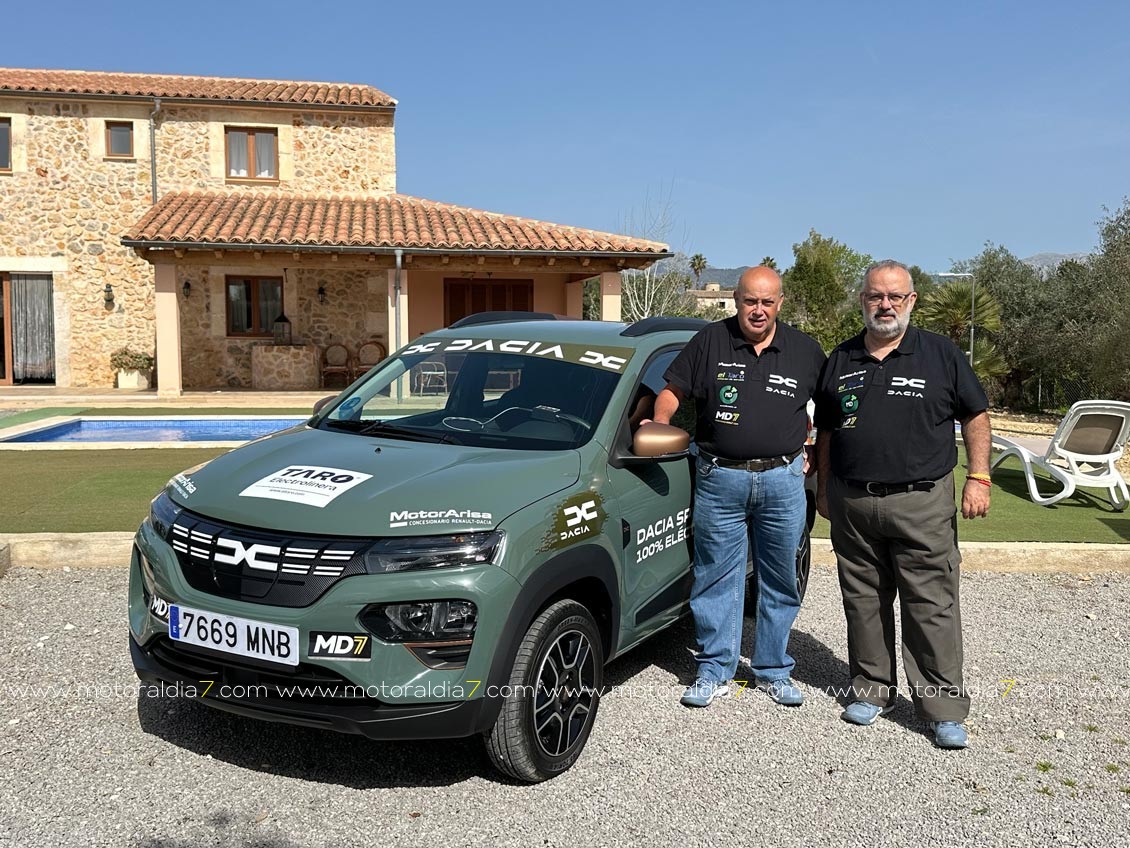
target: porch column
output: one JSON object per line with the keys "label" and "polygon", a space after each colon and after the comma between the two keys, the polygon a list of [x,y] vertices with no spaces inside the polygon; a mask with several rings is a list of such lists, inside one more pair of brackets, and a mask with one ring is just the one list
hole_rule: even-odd
{"label": "porch column", "polygon": [[[409,271],[402,269],[400,275],[400,290],[398,298],[395,288],[396,273],[395,269],[388,269],[387,295],[387,338],[389,355],[410,342],[408,317],[409,303]],[[397,329],[398,323],[400,328],[398,334]]]}
{"label": "porch column", "polygon": [[565,284],[566,298],[566,316],[573,318],[583,318],[584,290],[584,280],[568,282]]}
{"label": "porch column", "polygon": [[157,380],[157,392],[159,397],[176,397],[182,394],[181,344],[179,307],[176,282],[176,266],[168,263],[154,265],[155,281],[155,296]]}
{"label": "porch column", "polygon": [[618,322],[622,320],[621,303],[621,277],[619,272],[602,272],[599,277],[600,283],[601,320]]}

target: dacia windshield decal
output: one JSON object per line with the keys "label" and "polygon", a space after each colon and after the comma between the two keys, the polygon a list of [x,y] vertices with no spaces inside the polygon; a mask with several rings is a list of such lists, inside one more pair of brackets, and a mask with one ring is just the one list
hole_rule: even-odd
{"label": "dacia windshield decal", "polygon": [[316,466],[292,465],[283,468],[255,482],[240,492],[239,496],[278,500],[323,508],[346,491],[369,479],[372,475],[345,469]]}
{"label": "dacia windshield decal", "polygon": [[404,350],[402,356],[409,356],[461,352],[498,352],[527,355],[584,365],[620,374],[634,352],[633,348],[593,346],[579,344],[557,343],[511,339],[485,339],[465,339],[441,340],[411,345]]}
{"label": "dacia windshield decal", "polygon": [[552,525],[546,531],[540,550],[545,551],[563,548],[580,541],[598,536],[602,530],[607,517],[601,496],[593,492],[584,492],[568,497],[557,506],[554,513]]}

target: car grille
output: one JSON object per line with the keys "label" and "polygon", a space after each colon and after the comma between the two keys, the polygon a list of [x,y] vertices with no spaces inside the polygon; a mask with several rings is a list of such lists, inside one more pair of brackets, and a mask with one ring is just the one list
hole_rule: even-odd
{"label": "car grille", "polygon": [[365,573],[364,552],[373,540],[275,533],[251,530],[204,518],[185,511],[178,516],[166,540],[172,546],[185,579],[194,589],[221,597],[252,603],[289,607],[309,606],[342,578]]}

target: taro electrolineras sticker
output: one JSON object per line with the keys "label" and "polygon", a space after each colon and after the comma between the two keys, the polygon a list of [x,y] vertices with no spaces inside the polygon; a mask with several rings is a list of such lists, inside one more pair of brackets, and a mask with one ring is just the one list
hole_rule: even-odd
{"label": "taro electrolineras sticker", "polygon": [[560,503],[555,511],[553,523],[547,530],[540,548],[541,551],[564,548],[574,543],[599,535],[607,518],[600,495],[593,492],[583,492],[571,496]]}
{"label": "taro electrolineras sticker", "polygon": [[343,493],[369,479],[372,475],[349,470],[329,467],[292,465],[281,469],[255,482],[240,492],[240,497],[252,497],[284,501],[321,508],[326,506]]}
{"label": "taro electrolineras sticker", "polygon": [[179,473],[173,477],[170,483],[174,490],[184,498],[187,499],[196,492],[196,487],[191,478],[183,473]]}

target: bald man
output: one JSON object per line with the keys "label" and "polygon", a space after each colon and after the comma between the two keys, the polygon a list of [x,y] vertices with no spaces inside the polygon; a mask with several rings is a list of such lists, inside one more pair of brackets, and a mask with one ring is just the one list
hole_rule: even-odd
{"label": "bald man", "polygon": [[737,315],[705,326],[688,344],[665,373],[667,384],[656,399],[654,420],[668,424],[684,399],[693,398],[696,414],[695,440],[698,448],[693,526],[695,551],[694,580],[690,600],[698,645],[696,679],[680,699],[685,706],[704,707],[727,692],[738,665],[742,628],[747,560],[751,550],[759,585],[755,644],[751,666],[756,685],[780,705],[801,706],[804,697],[790,677],[795,661],[786,653],[790,631],[800,605],[795,569],[797,549],[806,525],[804,479],[808,466],[804,449],[808,428],[807,407],[826,357],[815,339],[776,319],[784,297],[780,275],[762,265],[745,270],[735,292]]}

